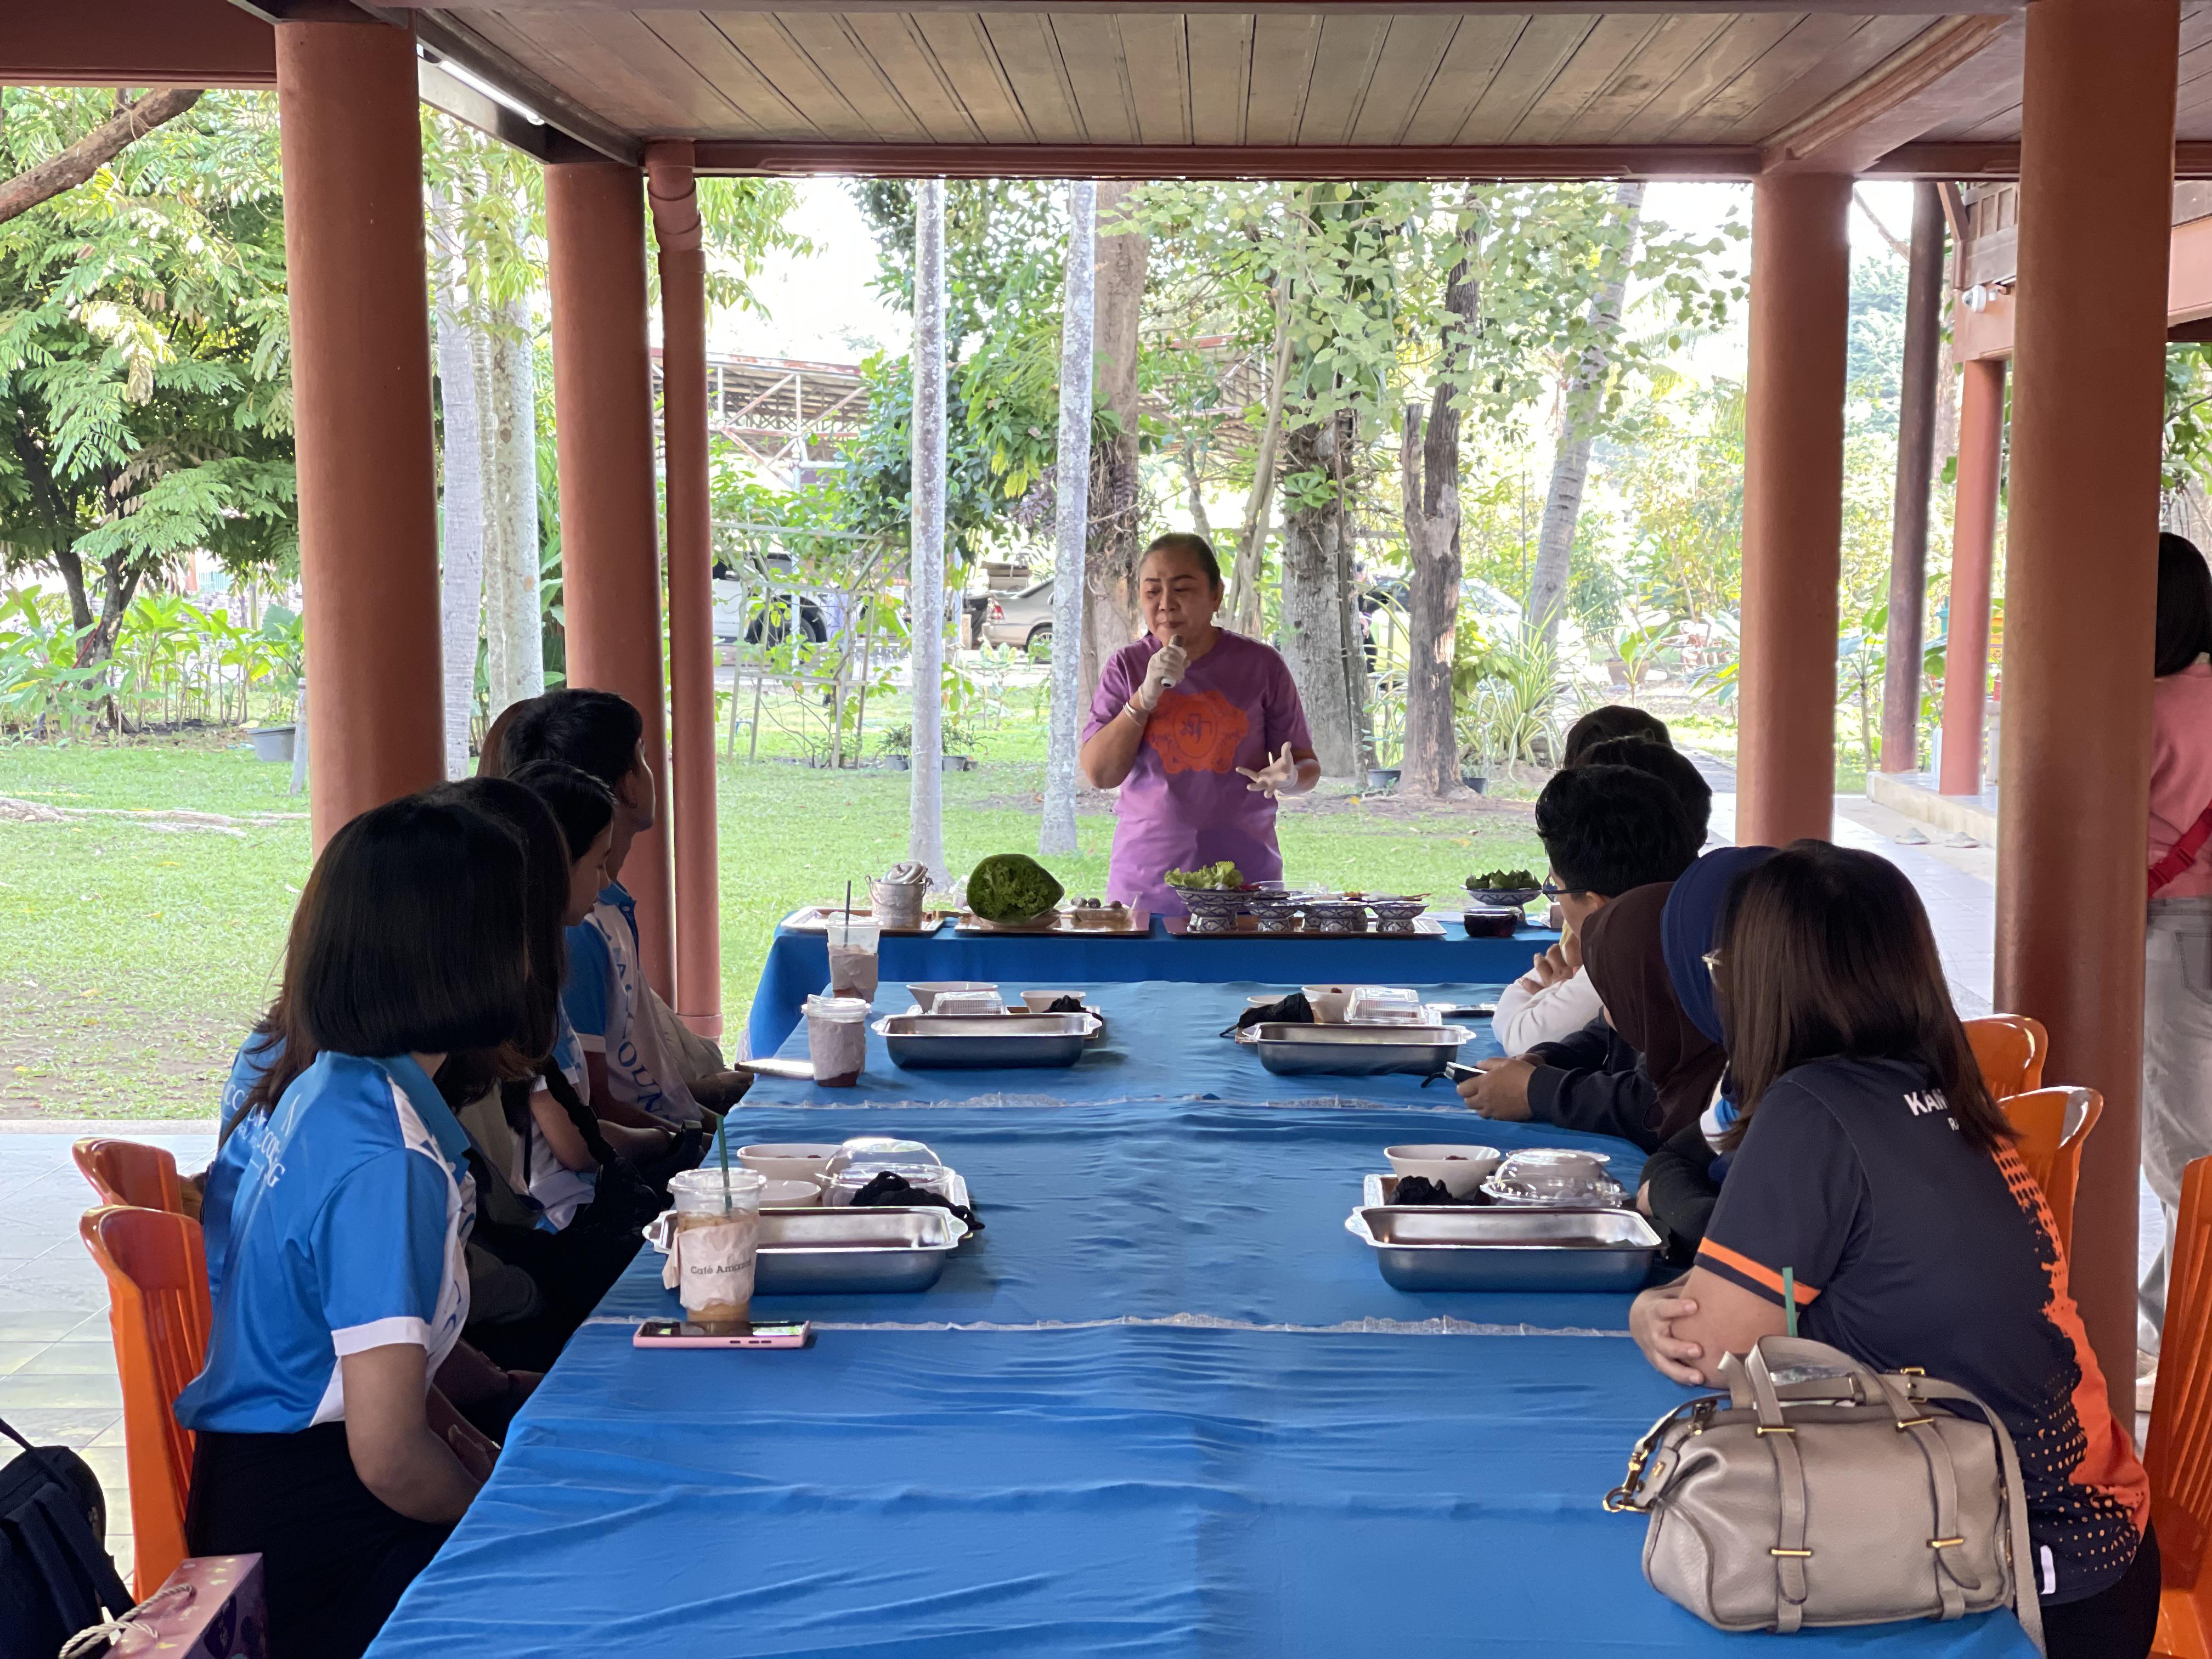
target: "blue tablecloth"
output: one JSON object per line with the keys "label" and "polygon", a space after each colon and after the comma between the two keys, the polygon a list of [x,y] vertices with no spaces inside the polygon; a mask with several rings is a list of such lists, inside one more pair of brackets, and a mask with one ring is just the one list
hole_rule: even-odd
{"label": "blue tablecloth", "polygon": [[[1428,1106],[1455,1104],[1456,1095],[1449,1082],[1403,1075],[1282,1077],[1266,1071],[1254,1048],[1220,1036],[1243,1012],[1253,994],[1282,994],[1294,986],[1243,981],[1202,984],[1155,980],[1127,983],[1008,981],[1001,994],[1018,1005],[1020,988],[1048,988],[1081,992],[1107,1023],[1103,1035],[1073,1067],[974,1070],[902,1069],[893,1064],[882,1038],[870,1031],[866,1060],[859,1085],[842,1089],[769,1076],[757,1079],[746,1097],[747,1107],[777,1104],[839,1105],[888,1102],[961,1100],[984,1096],[1014,1097],[1030,1103],[1200,1097],[1249,1101],[1350,1098]],[[1465,1007],[1494,1004],[1499,985],[1454,983],[1424,987],[1424,1000]],[[1475,1035],[1457,1056],[1464,1064],[1498,1054],[1486,1018],[1457,1021]],[[874,1002],[878,1014],[903,1013],[914,1004],[902,981],[884,981]],[[781,1056],[804,1060],[809,1049],[803,1020],[781,1047]]]}
{"label": "blue tablecloth", "polygon": [[1123,1328],[1036,1332],[826,1332],[809,1352],[637,1352],[622,1326],[587,1326],[518,1420],[491,1482],[371,1649],[372,1659],[447,1659],[453,1654],[727,1659],[732,1656],[1156,1655],[1178,1659],[1340,1659],[1356,1654],[1868,1654],[2010,1659],[2033,1652],[2010,1614],[1781,1638],[1721,1636],[1648,1589],[1638,1569],[1644,1522],[1600,1510],[1636,1436],[1680,1397],[1624,1340],[1323,1335]]}
{"label": "blue tablecloth", "polygon": [[[1126,939],[1080,935],[963,936],[948,925],[932,936],[893,936],[881,941],[880,977],[885,983],[910,980],[983,980],[1030,987],[1140,980],[1211,982],[1250,980],[1294,986],[1304,982],[1504,983],[1528,970],[1531,959],[1557,940],[1557,933],[1528,929],[1510,939],[1467,939],[1453,916],[1446,938],[1413,940],[1361,938],[1290,939],[1251,937],[1191,939],[1170,937],[1156,917],[1148,938]],[[799,1021],[805,998],[823,991],[829,979],[824,935],[779,928],[769,949],[747,1020],[747,1054],[775,1054]]]}
{"label": "blue tablecloth", "polygon": [[[1433,1106],[1346,1107],[1155,1102],[1073,1105],[1043,1110],[956,1104],[757,1110],[749,1103],[729,1121],[747,1142],[836,1141],[854,1133],[901,1133],[924,1140],[966,1178],[987,1229],[953,1256],[938,1285],[927,1294],[761,1298],[763,1315],[840,1321],[1012,1324],[1191,1316],[1260,1325],[1334,1326],[1365,1320],[1452,1319],[1516,1328],[1626,1330],[1626,1294],[1484,1295],[1395,1291],[1381,1279],[1370,1248],[1343,1230],[1367,1172],[1387,1172],[1386,1146],[1443,1141],[1513,1147],[1572,1145],[1607,1152],[1623,1182],[1633,1182],[1643,1158],[1628,1143],[1537,1126],[1485,1122],[1444,1094]],[[646,1257],[617,1285],[600,1311],[612,1317],[673,1316],[674,1297],[659,1287],[658,1257]]]}

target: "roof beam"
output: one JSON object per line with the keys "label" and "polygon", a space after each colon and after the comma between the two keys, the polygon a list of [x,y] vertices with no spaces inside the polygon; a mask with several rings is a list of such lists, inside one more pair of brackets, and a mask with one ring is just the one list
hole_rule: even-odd
{"label": "roof beam", "polygon": [[[2016,14],[2025,11],[2028,0],[836,0],[835,12],[953,12],[965,14],[1097,14],[1103,11],[1162,15],[1589,15],[1594,13],[1640,15],[1832,13],[1858,16],[1875,15],[1942,16]],[[497,0],[498,9],[509,15],[533,11],[632,11],[644,9],[637,0]],[[808,9],[810,0],[707,0],[706,10],[725,13],[787,12]],[[458,6],[447,0],[431,9],[464,12],[490,0]]]}
{"label": "roof beam", "polygon": [[1747,179],[1758,176],[1761,155],[1754,146],[1249,146],[913,144],[700,140],[695,166],[701,173],[776,176],[830,174],[886,177],[1098,179],[1136,180],[1261,179]]}
{"label": "roof beam", "polygon": [[[2020,176],[2020,145],[2015,142],[1983,143],[1925,141],[1905,144],[1863,170],[1865,176],[1946,180],[2010,179]],[[2174,173],[2176,179],[2212,179],[2212,142],[2183,141],[2176,143]]]}
{"label": "roof beam", "polygon": [[1911,142],[1942,122],[2018,84],[2025,26],[2022,19],[1984,15],[1953,17],[1937,22],[1859,80],[1816,107],[1765,142],[1763,167],[1769,172],[1807,171],[1860,173],[1899,146]]}
{"label": "roof beam", "polygon": [[102,0],[97,4],[19,4],[9,7],[6,25],[0,32],[0,83],[29,85],[148,86],[174,85],[212,88],[264,88],[275,85],[274,39],[267,23],[223,0]]}

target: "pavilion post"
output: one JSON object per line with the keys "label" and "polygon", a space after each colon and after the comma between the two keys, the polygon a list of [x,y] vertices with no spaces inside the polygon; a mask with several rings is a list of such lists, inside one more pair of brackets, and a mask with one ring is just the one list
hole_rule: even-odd
{"label": "pavilion post", "polygon": [[1927,548],[1934,450],[1946,227],[1938,185],[1923,179],[1917,185],[1909,264],[1886,645],[1881,771],[1903,774],[1917,769]]}
{"label": "pavilion post", "polygon": [[301,552],[313,755],[312,833],[318,846],[359,812],[443,779],[439,571],[419,118],[414,45],[407,32],[378,22],[301,21],[275,26],[290,319]]}
{"label": "pavilion post", "polygon": [[2070,1253],[2071,1287],[2122,1423],[2133,1422],[2139,1127],[2149,734],[2179,26],[2178,0],[2040,0],[2027,12],[2006,602],[2006,662],[1995,979],[1997,1006],[2039,1018],[2052,1037],[2046,1078],[2101,1091],[2106,1110],[2084,1149]]}
{"label": "pavilion post", "polygon": [[639,708],[644,721],[644,751],[655,779],[654,825],[636,839],[621,873],[636,899],[641,956],[647,980],[665,997],[673,994],[667,818],[670,796],[665,744],[645,256],[644,192],[637,167],[598,161],[559,163],[544,169],[568,685],[619,692]]}
{"label": "pavilion post", "polygon": [[665,507],[675,942],[675,1011],[691,1030],[712,1038],[722,1031],[714,729],[715,674],[708,456],[706,262],[690,143],[656,143],[647,154],[647,186],[658,249],[662,311],[662,411]]}
{"label": "pavilion post", "polygon": [[2004,359],[1992,358],[1966,362],[1961,392],[1948,630],[1945,649],[1942,754],[1938,786],[1943,794],[1978,797],[1982,789],[1992,574],[2000,494],[2006,372]]}
{"label": "pavilion post", "polygon": [[948,875],[942,826],[942,709],[947,451],[945,305],[944,258],[945,181],[931,178],[917,182],[914,335],[912,350],[912,422],[909,602],[912,702],[909,856],[942,879]]}
{"label": "pavilion post", "polygon": [[1809,172],[1765,174],[1754,186],[1747,411],[1736,841],[1746,845],[1829,837],[1832,818],[1838,591],[1839,582],[1849,274],[1847,220],[1853,182],[1848,176]]}

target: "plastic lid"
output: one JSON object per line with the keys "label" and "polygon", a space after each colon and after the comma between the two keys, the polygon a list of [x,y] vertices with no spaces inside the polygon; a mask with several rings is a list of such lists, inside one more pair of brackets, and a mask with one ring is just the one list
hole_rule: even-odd
{"label": "plastic lid", "polygon": [[807,1014],[838,1021],[864,1021],[872,1011],[871,1003],[864,999],[854,997],[810,996],[804,1006]]}
{"label": "plastic lid", "polygon": [[[718,1163],[712,1163],[695,1169],[680,1171],[671,1176],[667,1183],[672,1193],[686,1192],[717,1195],[724,1190],[724,1172]],[[759,1171],[732,1163],[727,1171],[727,1189],[734,1194],[757,1194],[765,1185],[769,1178]]]}

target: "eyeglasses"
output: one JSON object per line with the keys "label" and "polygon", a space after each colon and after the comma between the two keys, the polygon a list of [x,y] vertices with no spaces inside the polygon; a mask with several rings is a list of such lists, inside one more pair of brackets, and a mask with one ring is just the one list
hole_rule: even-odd
{"label": "eyeglasses", "polygon": [[1547,881],[1540,884],[1539,890],[1542,896],[1553,900],[1566,896],[1586,892],[1586,889],[1559,885]]}

